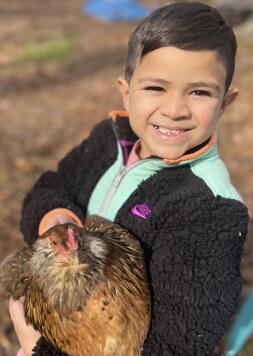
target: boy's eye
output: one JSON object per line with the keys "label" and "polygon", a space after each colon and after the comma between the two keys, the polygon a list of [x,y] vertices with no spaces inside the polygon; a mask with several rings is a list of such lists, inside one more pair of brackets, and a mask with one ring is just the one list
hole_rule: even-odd
{"label": "boy's eye", "polygon": [[194,90],[191,94],[194,96],[211,96],[211,93],[209,91],[203,90]]}
{"label": "boy's eye", "polygon": [[152,91],[163,91],[165,90],[161,87],[157,86],[149,86],[145,87],[145,90]]}

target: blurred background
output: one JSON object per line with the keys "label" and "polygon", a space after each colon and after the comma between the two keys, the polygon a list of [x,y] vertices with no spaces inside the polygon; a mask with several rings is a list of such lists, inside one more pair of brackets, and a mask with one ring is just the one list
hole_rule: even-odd
{"label": "blurred background", "polygon": [[[116,84],[116,77],[122,74],[125,55],[129,35],[137,25],[138,20],[122,19],[116,15],[114,21],[107,20],[88,15],[84,10],[85,2],[77,0],[14,0],[8,1],[0,0],[0,207],[0,260],[20,245],[22,238],[19,228],[19,221],[23,198],[35,181],[43,171],[56,168],[57,162],[74,146],[87,136],[96,123],[106,117],[110,110],[123,108]],[[234,26],[239,46],[234,84],[240,88],[240,94],[236,102],[220,121],[220,152],[231,174],[232,181],[244,199],[251,217],[250,229],[242,264],[242,273],[244,281],[243,298],[248,294],[253,281],[253,232],[252,228],[253,210],[253,135],[252,112],[253,76],[253,1],[212,0],[204,2],[219,8],[230,23]],[[0,356],[13,356],[17,350],[17,343],[8,314],[6,301],[0,300]],[[162,0],[145,0],[137,2],[149,9],[170,3]],[[253,356],[253,339],[251,338],[241,352],[241,356]]]}

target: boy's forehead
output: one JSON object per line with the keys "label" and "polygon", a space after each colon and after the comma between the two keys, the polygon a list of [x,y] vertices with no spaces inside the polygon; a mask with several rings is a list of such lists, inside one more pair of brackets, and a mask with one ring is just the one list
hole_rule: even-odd
{"label": "boy's forehead", "polygon": [[172,78],[184,79],[186,80],[192,77],[208,77],[216,80],[225,82],[226,74],[226,67],[216,50],[197,50],[193,51],[189,50],[184,50],[176,47],[166,46],[152,51],[142,57],[140,61],[136,65],[133,75],[135,77],[142,81],[147,77],[166,76],[172,76]]}

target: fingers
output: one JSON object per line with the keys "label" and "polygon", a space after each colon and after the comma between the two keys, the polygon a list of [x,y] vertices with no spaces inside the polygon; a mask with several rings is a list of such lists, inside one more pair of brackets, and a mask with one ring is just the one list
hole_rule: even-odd
{"label": "fingers", "polygon": [[24,314],[24,302],[25,298],[22,297],[18,300],[14,300],[12,297],[9,302],[9,310],[16,334],[23,351],[26,356],[32,355],[32,351],[37,342],[41,335],[33,329],[32,325],[27,325]]}
{"label": "fingers", "polygon": [[64,214],[57,214],[50,217],[50,212],[44,216],[41,221],[39,227],[39,235],[41,235],[52,227],[59,224],[72,223],[78,223],[68,215]]}
{"label": "fingers", "polygon": [[22,349],[20,349],[17,354],[16,356],[26,356]]}
{"label": "fingers", "polygon": [[12,298],[10,298],[9,305],[9,311],[11,319],[15,326],[16,323],[20,323],[26,325],[26,323],[24,317],[24,305],[25,297],[21,297],[19,300],[15,300]]}

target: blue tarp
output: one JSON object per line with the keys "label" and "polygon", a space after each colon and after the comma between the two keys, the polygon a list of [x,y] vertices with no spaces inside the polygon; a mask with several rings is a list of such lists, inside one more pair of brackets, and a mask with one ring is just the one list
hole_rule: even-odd
{"label": "blue tarp", "polygon": [[149,15],[150,11],[142,5],[138,4],[136,0],[87,0],[81,7],[82,11],[90,15],[95,16],[102,19],[110,21],[125,20],[137,20]]}

